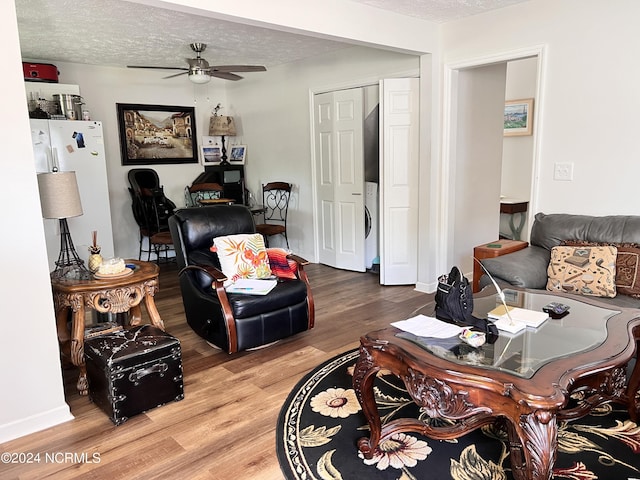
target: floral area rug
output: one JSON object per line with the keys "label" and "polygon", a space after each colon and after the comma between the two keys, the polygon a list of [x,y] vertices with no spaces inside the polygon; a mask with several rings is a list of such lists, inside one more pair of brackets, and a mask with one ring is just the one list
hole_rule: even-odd
{"label": "floral area rug", "polygon": [[[439,441],[413,433],[398,434],[380,446],[371,460],[364,459],[355,446],[359,437],[368,436],[368,426],[352,387],[352,373],[359,353],[355,350],[341,355],[317,367],[298,383],[289,396],[280,413],[277,428],[277,453],[282,471],[289,480],[387,479],[400,480],[428,479],[441,480],[503,480],[512,479],[508,445],[505,433],[492,426],[482,427],[455,440]],[[559,424],[558,454],[553,473],[553,479],[588,480],[640,480],[640,428],[630,420],[623,407],[604,405],[580,420]],[[418,417],[427,422],[435,421],[425,416],[411,399],[401,381],[387,372],[377,375],[375,387],[376,400],[384,423],[396,418]]]}

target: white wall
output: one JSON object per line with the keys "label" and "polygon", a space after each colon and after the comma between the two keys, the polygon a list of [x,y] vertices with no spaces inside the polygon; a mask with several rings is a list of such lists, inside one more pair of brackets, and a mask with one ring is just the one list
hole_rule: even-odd
{"label": "white wall", "polygon": [[[536,108],[538,118],[537,151],[540,161],[538,188],[534,193],[534,211],[592,214],[638,214],[638,203],[635,196],[640,169],[639,155],[640,144],[637,140],[637,107],[639,103],[640,65],[634,60],[640,53],[640,37],[637,33],[637,20],[640,16],[640,3],[633,0],[619,0],[608,2],[569,0],[534,0],[496,11],[443,25],[443,59],[445,63],[456,62],[538,45],[545,45],[541,92]],[[574,162],[574,181],[553,181],[553,166],[555,162]]]}
{"label": "white wall", "polygon": [[[199,163],[190,164],[122,166],[121,159],[116,103],[172,105],[194,107],[197,119],[196,130],[198,145],[202,136],[208,134],[209,119],[215,106],[219,103],[226,107],[225,81],[216,79],[205,85],[194,85],[184,76],[163,80],[167,72],[160,70],[129,69],[62,63],[57,64],[60,75],[60,83],[78,84],[85,103],[83,107],[90,111],[92,119],[102,121],[104,134],[115,255],[124,258],[138,258],[138,228],[132,213],[127,172],[133,168],[152,168],[157,171],[166,196],[175,202],[178,207],[185,207],[184,190],[205,168]],[[225,108],[222,113],[228,112]]]}
{"label": "white wall", "polygon": [[257,77],[253,77],[228,85],[227,94],[232,114],[241,121],[242,142],[247,144],[246,178],[248,187],[258,199],[260,195],[260,185],[269,181],[284,180],[294,185],[294,192],[290,206],[288,224],[290,249],[311,260],[315,259],[312,184],[312,162],[310,93],[376,83],[381,78],[412,72],[416,74],[419,68],[419,57],[363,47],[351,47],[337,52],[273,68]]}
{"label": "white wall", "polygon": [[23,97],[24,88],[15,12],[13,2],[0,2],[0,35],[4,46],[0,52],[5,71],[3,77],[3,113],[0,117],[0,142],[3,146],[0,200],[2,206],[3,234],[0,238],[0,263],[3,275],[0,291],[0,319],[2,335],[0,335],[0,382],[3,386],[3,393],[0,397],[0,442],[71,419],[69,408],[65,405],[52,299],[40,206],[30,135],[27,107]]}

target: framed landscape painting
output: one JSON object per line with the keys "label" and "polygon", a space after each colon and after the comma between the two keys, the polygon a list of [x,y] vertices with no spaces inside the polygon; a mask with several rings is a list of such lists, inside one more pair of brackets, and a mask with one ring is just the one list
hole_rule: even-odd
{"label": "framed landscape painting", "polygon": [[119,128],[122,165],[176,164],[191,163],[198,163],[198,152],[195,139],[196,137],[194,107],[156,105],[124,104],[116,103]]}
{"label": "framed landscape painting", "polygon": [[504,136],[509,136],[532,135],[533,111],[533,104],[534,98],[515,100],[505,102],[504,117]]}

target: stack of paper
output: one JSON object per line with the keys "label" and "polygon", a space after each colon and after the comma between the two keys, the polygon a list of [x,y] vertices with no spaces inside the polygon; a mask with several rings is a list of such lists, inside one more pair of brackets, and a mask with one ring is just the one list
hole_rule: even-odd
{"label": "stack of paper", "polygon": [[527,327],[537,328],[550,316],[545,312],[526,309],[516,307],[508,306],[508,316],[505,307],[501,305],[488,313],[488,317],[495,320],[495,324],[497,328],[511,333],[515,333]]}
{"label": "stack of paper", "polygon": [[226,293],[231,293],[255,295],[267,295],[277,284],[277,280],[244,279],[240,279],[224,289],[228,292]]}
{"label": "stack of paper", "polygon": [[504,331],[511,333],[516,333],[528,327],[522,322],[516,321],[514,320],[513,322],[507,318],[495,319],[494,324],[499,330]]}
{"label": "stack of paper", "polygon": [[462,330],[459,326],[438,320],[438,319],[420,314],[409,319],[391,323],[391,325],[399,329],[413,334],[417,336],[437,338],[449,338],[459,335]]}

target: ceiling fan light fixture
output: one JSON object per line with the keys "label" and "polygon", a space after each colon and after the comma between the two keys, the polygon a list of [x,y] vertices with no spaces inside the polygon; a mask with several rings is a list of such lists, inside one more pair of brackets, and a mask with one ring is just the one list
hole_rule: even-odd
{"label": "ceiling fan light fixture", "polygon": [[199,70],[194,70],[196,71],[191,71],[188,76],[190,81],[196,84],[203,84],[208,83],[211,79],[211,77],[207,71]]}

